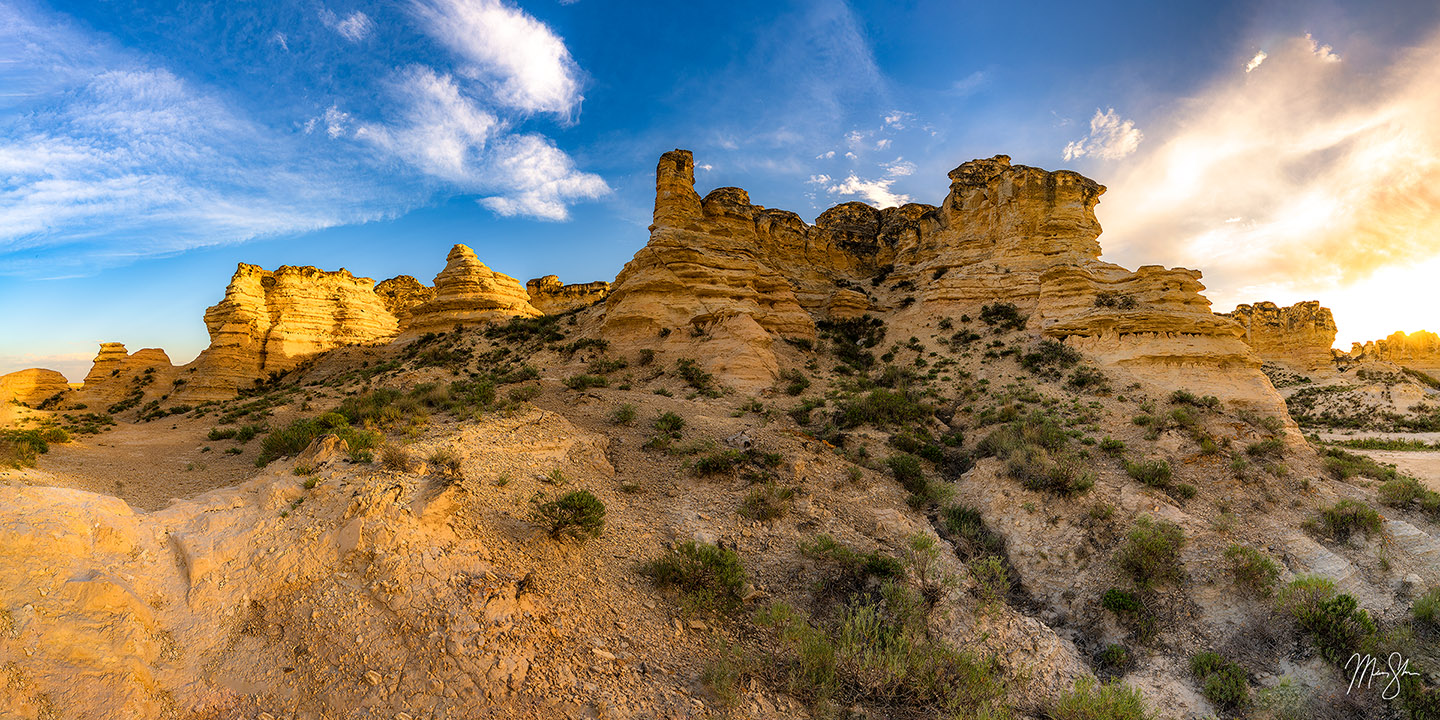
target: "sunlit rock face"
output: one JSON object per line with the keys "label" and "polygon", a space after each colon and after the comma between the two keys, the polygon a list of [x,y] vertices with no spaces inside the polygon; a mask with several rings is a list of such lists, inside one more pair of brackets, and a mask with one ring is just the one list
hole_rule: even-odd
{"label": "sunlit rock face", "polygon": [[563,284],[556,275],[548,275],[530,280],[525,284],[530,304],[547,315],[560,314],[575,309],[587,307],[602,300],[608,295],[610,283],[602,281],[572,284]]}
{"label": "sunlit rock face", "polygon": [[124,344],[116,342],[102,343],[92,366],[79,391],[79,398],[86,403],[114,403],[138,391],[144,399],[169,392],[181,370],[173,365],[163,349],[147,348],[129,354]]}
{"label": "sunlit rock face", "polygon": [[32,368],[9,373],[0,377],[0,403],[17,402],[34,407],[57,395],[64,396],[69,393],[70,388],[64,375],[54,370]]}
{"label": "sunlit rock face", "polygon": [[410,308],[402,329],[407,335],[451,330],[456,326],[508,321],[512,317],[537,317],[543,313],[530,304],[528,295],[515,278],[494,271],[479,261],[472,249],[458,243],[449,251],[446,267],[434,279],[434,298]]}
{"label": "sunlit rock face", "polygon": [[1351,352],[1343,358],[1355,362],[1389,362],[1402,366],[1429,372],[1440,372],[1440,336],[1433,332],[1421,330],[1413,333],[1396,332],[1384,339],[1362,343],[1353,343]]}
{"label": "sunlit rock face", "polygon": [[395,316],[402,326],[411,309],[432,300],[435,292],[433,288],[424,285],[410,275],[401,275],[379,282],[374,289],[388,311]]}
{"label": "sunlit rock face", "polygon": [[1234,311],[1220,315],[1235,320],[1244,328],[1243,339],[1262,360],[1279,363],[1300,371],[1310,371],[1330,366],[1332,362],[1332,346],[1338,331],[1330,310],[1320,306],[1319,301],[1308,301],[1282,308],[1271,302],[1238,305]]}
{"label": "sunlit rock face", "polygon": [[758,384],[775,361],[770,346],[737,340],[710,359],[687,339],[728,318],[743,315],[774,338],[814,339],[816,321],[852,318],[867,313],[883,315],[895,336],[907,337],[939,319],[975,315],[987,304],[1009,301],[1028,318],[1028,330],[1070,343],[1098,360],[1149,382],[1164,382],[1182,368],[1196,391],[1281,407],[1243,336],[1243,326],[1212,313],[1198,271],[1147,266],[1133,272],[1099,260],[1101,229],[1093,210],[1106,188],[1076,173],[1014,165],[1006,155],[966,162],[951,172],[949,192],[939,207],[915,203],[881,210],[854,201],[826,210],[812,226],[793,213],[756,206],[739,188],[718,188],[702,199],[694,190],[692,154],[680,149],[666,153],[658,163],[655,209],[650,241],[617,277],[606,303],[605,337],[694,354],[719,375],[728,367],[744,367],[750,384]]}
{"label": "sunlit rock face", "polygon": [[205,321],[212,343],[189,368],[194,370],[177,396],[189,400],[220,399],[275,373],[291,369],[305,357],[340,346],[373,343],[394,338],[399,324],[375,292],[373,279],[353,276],[347,270],[325,271],[312,267],[282,266],[274,271],[243,263],[239,265],[221,302],[206,310]]}

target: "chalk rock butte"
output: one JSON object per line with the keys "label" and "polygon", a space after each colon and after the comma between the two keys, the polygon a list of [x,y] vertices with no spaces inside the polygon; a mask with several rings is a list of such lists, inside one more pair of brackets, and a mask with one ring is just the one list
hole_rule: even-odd
{"label": "chalk rock butte", "polygon": [[610,283],[601,281],[587,283],[563,284],[555,274],[529,280],[525,285],[531,305],[547,315],[560,314],[573,309],[586,307],[605,298],[610,288]]}
{"label": "chalk rock butte", "polygon": [[1428,372],[1440,372],[1440,336],[1433,332],[1421,330],[1413,333],[1396,332],[1384,339],[1362,343],[1353,343],[1351,352],[1341,358],[1354,362],[1390,362],[1398,365]]}
{"label": "chalk rock butte", "polygon": [[410,309],[403,330],[407,336],[425,332],[447,331],[458,325],[507,321],[513,317],[537,317],[544,314],[530,304],[528,295],[515,278],[491,270],[478,259],[472,249],[462,244],[456,244],[449,253],[446,267],[434,279],[434,298]]}
{"label": "chalk rock butte", "polygon": [[1271,302],[1238,305],[1234,311],[1220,315],[1237,321],[1244,329],[1243,339],[1262,360],[1276,362],[1298,370],[1311,371],[1330,366],[1332,362],[1332,347],[1338,330],[1330,310],[1321,306],[1318,301],[1306,301],[1282,308]]}
{"label": "chalk rock butte", "polygon": [[168,356],[162,349],[154,348],[141,349],[132,354],[128,353],[123,343],[103,342],[79,392],[80,397],[86,402],[115,402],[138,390],[143,394],[163,394],[171,389],[180,369],[173,366]]}
{"label": "chalk rock butte", "polygon": [[[1106,188],[1076,173],[1013,165],[1007,156],[970,161],[950,172],[950,192],[939,207],[915,203],[880,210],[853,201],[827,210],[810,226],[793,213],[753,205],[743,190],[721,187],[702,199],[693,189],[693,156],[686,150],[667,152],[659,161],[651,240],[619,274],[606,301],[605,337],[665,347],[687,343],[693,327],[695,335],[732,317],[745,316],[774,338],[813,339],[817,320],[851,318],[867,312],[883,313],[896,336],[914,335],[937,318],[976,314],[985,303],[1011,302],[1028,316],[1028,329],[1071,343],[1104,363],[1129,370],[1137,379],[1164,383],[1175,368],[1184,367],[1195,378],[1196,390],[1280,407],[1236,321],[1212,314],[1198,271],[1147,266],[1133,272],[1100,260],[1099,225],[1093,210]],[[716,348],[707,342],[703,349],[690,349],[712,373],[740,367],[756,381],[775,363],[772,349],[759,345]],[[730,333],[731,338],[753,337],[753,333]]]}
{"label": "chalk rock butte", "polygon": [[178,395],[192,400],[221,399],[275,372],[289,370],[307,356],[341,346],[379,342],[396,336],[398,322],[375,292],[373,279],[353,277],[347,270],[325,271],[312,267],[282,266],[273,272],[241,262],[228,287],[224,299],[204,313],[212,344],[193,362],[194,376]]}
{"label": "chalk rock butte", "polygon": [[388,311],[403,323],[410,310],[433,299],[435,294],[434,288],[425,286],[412,276],[401,275],[380,282],[375,286],[375,291]]}
{"label": "chalk rock butte", "polygon": [[21,370],[0,376],[0,404],[14,401],[34,407],[57,395],[64,396],[71,391],[65,375],[53,370],[32,368]]}

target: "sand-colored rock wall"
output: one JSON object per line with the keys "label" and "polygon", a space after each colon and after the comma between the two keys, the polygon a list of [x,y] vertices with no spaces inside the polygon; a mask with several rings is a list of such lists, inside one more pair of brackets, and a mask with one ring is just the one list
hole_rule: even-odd
{"label": "sand-colored rock wall", "polygon": [[529,280],[526,284],[530,304],[547,315],[560,314],[574,309],[587,307],[604,299],[609,294],[610,282],[599,281],[587,283],[563,284],[556,275],[549,275]]}
{"label": "sand-colored rock wall", "polygon": [[63,374],[53,370],[34,368],[9,373],[0,377],[0,404],[7,404],[13,401],[35,407],[58,395],[63,397],[70,392],[69,384]]}
{"label": "sand-colored rock wall", "polygon": [[434,298],[410,308],[402,329],[407,336],[428,332],[444,332],[457,326],[507,321],[513,317],[536,317],[544,314],[530,304],[528,295],[515,278],[493,271],[481,262],[469,246],[457,244],[448,252],[446,268],[434,278]]}
{"label": "sand-colored rock wall", "polygon": [[1234,311],[1222,315],[1239,323],[1244,329],[1243,339],[1262,360],[1276,362],[1303,372],[1329,367],[1332,362],[1332,347],[1338,330],[1330,310],[1321,306],[1318,301],[1307,301],[1283,308],[1271,302],[1238,305]]}

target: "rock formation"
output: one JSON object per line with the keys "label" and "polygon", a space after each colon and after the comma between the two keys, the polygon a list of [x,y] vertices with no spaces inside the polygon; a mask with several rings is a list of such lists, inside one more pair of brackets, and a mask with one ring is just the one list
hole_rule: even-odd
{"label": "rock formation", "polygon": [[586,307],[605,298],[609,291],[610,283],[601,281],[587,283],[563,284],[555,274],[529,280],[525,285],[531,305],[548,315],[559,314],[573,309]]}
{"label": "rock formation", "polygon": [[1433,373],[1440,372],[1440,336],[1433,332],[1421,330],[1413,333],[1396,332],[1384,339],[1363,343],[1353,343],[1351,352],[1343,358],[1353,362],[1389,362],[1402,366]]}
{"label": "rock formation", "polygon": [[421,284],[414,276],[400,275],[376,284],[375,291],[388,311],[403,323],[403,319],[407,317],[410,309],[434,299],[435,289]]}
{"label": "rock formation", "polygon": [[[721,187],[702,199],[693,189],[693,157],[678,149],[663,155],[657,168],[656,203],[650,241],[618,275],[606,303],[605,336],[662,347],[680,345],[731,318],[744,317],[775,338],[813,339],[816,320],[850,318],[866,312],[890,312],[889,324],[903,337],[936,318],[976,314],[987,303],[1010,302],[1027,315],[1030,329],[1067,342],[1144,380],[1164,383],[1177,366],[1195,369],[1196,390],[1277,404],[1237,323],[1212,313],[1197,271],[1146,266],[1135,272],[1098,260],[1100,227],[1093,212],[1104,187],[1076,173],[1013,165],[1006,156],[968,162],[950,172],[950,193],[939,207],[917,204],[879,210],[853,201],[827,210],[810,226],[793,213],[753,205],[743,190]],[[768,347],[708,343],[704,348],[687,348],[713,371],[740,367],[757,383],[775,362]]]}
{"label": "rock formation", "polygon": [[1243,339],[1262,360],[1275,362],[1303,372],[1329,367],[1332,362],[1332,346],[1338,331],[1330,310],[1320,306],[1319,301],[1306,301],[1282,308],[1270,302],[1238,305],[1233,312],[1220,314],[1236,321],[1245,329]]}
{"label": "rock formation", "polygon": [[171,362],[168,356],[163,350],[156,348],[141,349],[132,354],[128,353],[123,343],[109,342],[101,344],[93,365],[79,391],[80,396],[88,403],[114,403],[140,389],[142,395],[158,390],[162,393],[170,390],[179,371]]}
{"label": "rock formation", "polygon": [[447,331],[459,325],[508,321],[511,317],[536,317],[544,314],[530,304],[528,295],[515,278],[493,271],[477,259],[473,249],[458,243],[449,251],[446,267],[434,279],[434,298],[409,309],[403,330],[408,335],[430,332]]}
{"label": "rock formation", "polygon": [[70,392],[68,381],[61,373],[53,370],[33,368],[21,370],[0,376],[0,403],[18,402],[32,407],[36,407],[57,396],[62,398]]}
{"label": "rock formation", "polygon": [[223,300],[204,313],[212,344],[191,364],[195,371],[180,395],[192,400],[221,399],[275,372],[289,370],[307,356],[341,346],[385,341],[397,335],[398,322],[376,293],[371,278],[357,278],[344,269],[332,272],[310,267],[282,266],[273,272],[241,262],[228,287]]}

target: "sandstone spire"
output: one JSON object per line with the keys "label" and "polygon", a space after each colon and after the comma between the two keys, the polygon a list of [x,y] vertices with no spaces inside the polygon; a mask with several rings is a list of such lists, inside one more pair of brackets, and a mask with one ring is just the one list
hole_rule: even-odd
{"label": "sandstone spire", "polygon": [[449,251],[446,267],[434,279],[434,298],[410,309],[404,330],[407,334],[450,330],[456,325],[507,321],[513,317],[537,317],[543,313],[530,304],[528,295],[515,278],[491,270],[478,259],[472,249],[462,244],[457,244]]}

